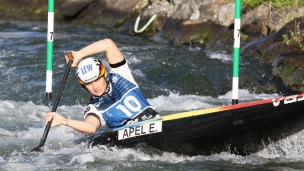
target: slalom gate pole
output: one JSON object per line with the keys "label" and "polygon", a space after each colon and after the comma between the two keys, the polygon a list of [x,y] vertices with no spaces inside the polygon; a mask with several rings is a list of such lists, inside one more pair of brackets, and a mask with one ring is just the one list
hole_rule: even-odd
{"label": "slalom gate pole", "polygon": [[239,67],[240,49],[240,38],[241,14],[241,0],[235,0],[235,11],[234,30],[234,46],[233,65],[233,71],[232,96],[232,104],[238,104],[238,98],[239,80]]}
{"label": "slalom gate pole", "polygon": [[46,100],[50,100],[52,97],[52,71],[53,53],[53,47],[54,29],[54,0],[48,0],[48,19],[47,38],[47,53],[46,72]]}

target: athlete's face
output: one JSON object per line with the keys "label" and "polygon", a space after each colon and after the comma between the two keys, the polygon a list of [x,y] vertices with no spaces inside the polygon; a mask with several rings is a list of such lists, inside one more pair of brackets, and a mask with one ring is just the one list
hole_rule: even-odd
{"label": "athlete's face", "polygon": [[89,83],[84,84],[88,91],[92,94],[96,96],[100,96],[105,92],[106,88],[106,81],[105,77],[101,77]]}

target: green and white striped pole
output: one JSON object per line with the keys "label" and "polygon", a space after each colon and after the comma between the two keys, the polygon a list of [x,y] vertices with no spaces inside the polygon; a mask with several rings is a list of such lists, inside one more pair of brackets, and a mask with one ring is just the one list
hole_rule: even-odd
{"label": "green and white striped pole", "polygon": [[47,54],[46,73],[46,99],[49,100],[52,98],[52,71],[53,53],[53,48],[54,30],[54,0],[48,0],[48,19],[47,38]]}
{"label": "green and white striped pole", "polygon": [[241,0],[235,0],[235,11],[234,30],[234,47],[233,66],[233,74],[232,93],[232,104],[238,104],[238,98],[239,80],[239,67],[240,49],[240,35],[241,17]]}

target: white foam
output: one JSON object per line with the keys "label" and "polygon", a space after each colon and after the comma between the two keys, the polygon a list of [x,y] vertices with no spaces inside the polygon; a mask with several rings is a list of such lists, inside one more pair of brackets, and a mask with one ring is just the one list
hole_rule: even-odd
{"label": "white foam", "polygon": [[[240,89],[239,91],[238,89],[239,97],[239,101],[246,101],[261,100],[275,98],[279,96],[279,95],[275,93],[276,94],[260,94],[250,93],[248,90],[244,89]],[[228,92],[224,95],[218,96],[218,99],[224,99],[228,100],[229,98],[231,101],[232,97],[232,92],[230,91]]]}
{"label": "white foam", "polygon": [[99,159],[110,161],[160,161],[172,163],[176,163],[181,162],[187,160],[193,160],[194,158],[188,156],[178,155],[174,153],[167,152],[163,152],[159,154],[157,153],[152,154],[154,155],[147,154],[138,150],[135,148],[125,148],[121,149],[116,147],[109,147],[102,145],[98,145],[100,146],[94,146],[91,150],[92,153],[96,159],[101,160]]}
{"label": "white foam", "polygon": [[[157,97],[153,99],[148,100],[152,106],[154,106],[155,109],[159,111],[171,111],[175,112],[182,111],[187,111],[201,109],[210,108],[227,105],[231,105],[231,90],[224,95],[219,96],[216,98],[210,96],[188,95],[179,95],[178,93],[174,93],[170,92],[171,93],[167,96],[162,95]],[[247,90],[239,90],[239,102],[254,101],[258,100],[269,99],[278,97],[278,94],[257,94],[251,93]]]}
{"label": "white foam", "polygon": [[276,142],[272,142],[270,138],[268,141],[271,142],[262,150],[256,153],[255,155],[266,158],[271,158],[271,159],[275,158],[288,159],[296,159],[300,158],[302,160],[304,156],[304,147],[303,149],[304,141],[304,130],[301,131],[295,134],[282,139]]}
{"label": "white foam", "polygon": [[206,56],[212,59],[217,59],[225,63],[226,62],[231,62],[233,60],[233,56],[230,54],[226,54],[226,52],[218,52],[220,51],[214,52],[210,52],[206,51]]}
{"label": "white foam", "polygon": [[5,136],[15,136],[15,133],[12,131],[7,130],[2,128],[0,128],[0,134],[2,137]]}
{"label": "white foam", "polygon": [[73,157],[70,161],[70,162],[65,165],[71,165],[76,161],[81,164],[84,164],[88,162],[94,162],[95,160],[94,155],[93,157],[92,153],[84,153],[86,154],[81,154],[74,156]]}
{"label": "white foam", "polygon": [[210,99],[215,99],[209,96],[187,95],[179,95],[178,93],[174,93],[170,92],[169,96],[164,96],[162,95],[158,97],[153,99],[149,99],[149,101],[153,107],[154,106],[158,111],[185,111],[198,109],[215,107],[211,104],[209,102]]}

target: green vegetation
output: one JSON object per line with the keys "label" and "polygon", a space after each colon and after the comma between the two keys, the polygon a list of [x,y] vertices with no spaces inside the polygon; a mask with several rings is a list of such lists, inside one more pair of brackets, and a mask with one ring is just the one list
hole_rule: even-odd
{"label": "green vegetation", "polygon": [[270,4],[275,7],[281,9],[283,8],[294,7],[292,8],[297,7],[304,6],[304,1],[302,0],[243,0],[242,3],[246,10],[249,10],[259,6],[260,5],[264,3],[269,4]]}
{"label": "green vegetation", "polygon": [[284,34],[283,37],[284,42],[288,45],[292,45],[293,44],[297,46],[303,51],[304,51],[304,45],[302,43],[304,39],[304,32],[301,31],[299,27],[299,23],[300,24],[299,22],[298,25],[295,19],[295,24],[294,31],[289,30],[289,34]]}

